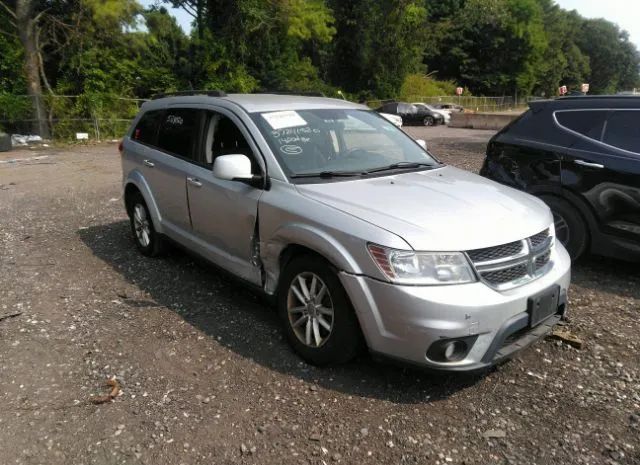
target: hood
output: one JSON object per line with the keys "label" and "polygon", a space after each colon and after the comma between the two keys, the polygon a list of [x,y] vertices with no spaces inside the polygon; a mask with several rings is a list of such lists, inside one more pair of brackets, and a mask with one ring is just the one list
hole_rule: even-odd
{"label": "hood", "polygon": [[318,184],[296,185],[299,193],[387,230],[401,237],[415,250],[430,251],[463,251],[503,244],[533,235],[547,228],[552,222],[552,216],[547,206],[537,198],[465,171],[452,167],[444,167],[435,170],[407,173],[390,176]]}

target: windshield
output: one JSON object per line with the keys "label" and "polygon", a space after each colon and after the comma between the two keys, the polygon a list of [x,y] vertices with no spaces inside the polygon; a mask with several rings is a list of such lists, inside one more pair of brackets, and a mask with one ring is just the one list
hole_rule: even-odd
{"label": "windshield", "polygon": [[386,119],[372,111],[360,110],[315,109],[315,110],[284,111],[257,113],[252,115],[255,121],[286,174],[290,177],[311,177],[315,175],[322,177],[377,174],[384,172],[411,169],[426,169],[440,165],[438,161],[407,135]]}

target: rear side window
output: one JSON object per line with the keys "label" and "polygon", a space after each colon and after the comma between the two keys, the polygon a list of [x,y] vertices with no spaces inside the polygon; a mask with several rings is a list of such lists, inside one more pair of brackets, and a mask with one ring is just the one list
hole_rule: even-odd
{"label": "rear side window", "polygon": [[200,122],[201,111],[196,109],[169,109],[163,115],[158,136],[157,144],[158,148],[169,153],[185,158],[192,159],[193,157],[195,144],[198,138]]}
{"label": "rear side window", "polygon": [[555,115],[559,124],[565,128],[576,132],[584,136],[595,140],[600,141],[602,136],[605,121],[608,112],[603,110],[594,110],[592,111],[557,111]]}
{"label": "rear side window", "polygon": [[603,142],[607,144],[621,149],[640,154],[640,111],[613,111],[610,115],[607,121]]}
{"label": "rear side window", "polygon": [[143,115],[134,130],[133,135],[133,140],[152,146],[155,145],[158,128],[163,112],[161,111],[149,111]]}

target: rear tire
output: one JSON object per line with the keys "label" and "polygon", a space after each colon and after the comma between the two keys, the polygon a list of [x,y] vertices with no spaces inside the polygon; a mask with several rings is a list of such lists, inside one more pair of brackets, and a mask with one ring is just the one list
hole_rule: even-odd
{"label": "rear tire", "polygon": [[423,120],[423,121],[424,126],[433,126],[435,125],[435,121],[433,117],[431,116],[426,116]]}
{"label": "rear tire", "polygon": [[164,243],[161,235],[156,232],[153,221],[146,203],[141,193],[135,192],[130,199],[128,211],[130,219],[130,225],[134,241],[139,251],[145,256],[154,257],[161,255],[164,251]]}
{"label": "rear tire", "polygon": [[564,245],[573,261],[578,260],[585,252],[589,243],[590,235],[588,225],[578,210],[576,206],[561,198],[553,196],[542,196],[541,198],[549,207],[553,214],[557,240]]}
{"label": "rear tire", "polygon": [[278,312],[288,340],[297,354],[310,364],[322,366],[347,362],[356,356],[361,346],[361,333],[357,318],[347,295],[336,274],[323,258],[311,255],[302,255],[294,258],[284,269],[281,276],[278,297]]}

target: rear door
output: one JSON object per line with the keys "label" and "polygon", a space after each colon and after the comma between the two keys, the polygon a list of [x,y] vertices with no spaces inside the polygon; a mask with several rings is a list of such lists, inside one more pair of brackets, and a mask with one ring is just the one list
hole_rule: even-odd
{"label": "rear door", "polygon": [[155,148],[148,147],[142,166],[159,209],[162,225],[170,235],[179,236],[191,230],[187,198],[186,174],[195,157],[200,130],[201,122],[204,112],[194,108],[169,108],[164,111],[161,119]]}
{"label": "rear door", "polygon": [[555,118],[560,127],[574,135],[573,141],[568,147],[561,160],[562,169],[561,178],[563,187],[583,196],[589,203],[603,233],[640,242],[640,119],[640,112],[636,110],[580,109],[582,110],[560,110],[555,112]]}

